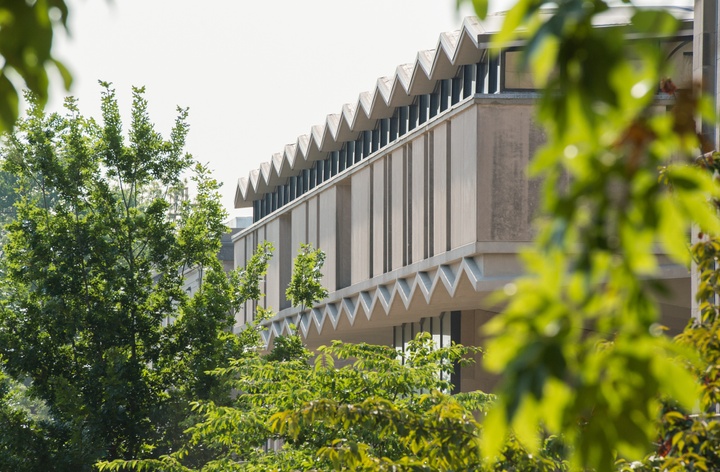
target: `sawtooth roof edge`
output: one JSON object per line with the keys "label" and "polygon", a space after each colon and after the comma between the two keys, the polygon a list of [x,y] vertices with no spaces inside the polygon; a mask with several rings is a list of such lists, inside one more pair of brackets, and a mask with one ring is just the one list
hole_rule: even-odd
{"label": "sawtooth roof edge", "polygon": [[[413,63],[399,65],[392,76],[378,78],[374,90],[359,94],[356,104],[344,104],[339,113],[328,115],[324,124],[312,126],[309,134],[298,137],[296,145],[285,145],[284,152],[272,155],[269,162],[264,162],[246,178],[239,179],[235,197],[235,208],[250,207],[254,199],[269,191],[283,178],[308,168],[325,153],[339,149],[345,141],[363,131],[374,128],[376,120],[390,116],[395,108],[411,103],[415,96],[425,94],[435,86],[435,82],[452,76],[459,66],[473,63],[467,61],[468,53],[457,55],[458,47],[467,47],[467,36],[477,48],[478,33],[491,33],[477,17],[464,18],[460,31],[440,34],[435,50],[420,51]],[[482,51],[477,51],[473,58],[481,56]]]}
{"label": "sawtooth roof edge", "polygon": [[[481,21],[476,17],[465,17],[459,30],[440,34],[435,50],[422,50],[418,52],[414,63],[399,65],[392,77],[379,77],[372,91],[360,93],[356,104],[344,104],[338,114],[328,115],[323,125],[312,126],[309,134],[298,136],[296,144],[285,146],[280,162],[276,161],[279,154],[272,155],[270,162],[264,162],[256,169],[250,172],[249,176],[238,180],[234,203],[236,208],[252,207],[252,200],[272,191],[277,182],[312,166],[314,162],[323,158],[324,153],[340,149],[344,142],[350,140],[361,132],[373,129],[377,120],[391,116],[395,108],[412,102],[415,96],[430,93],[438,81],[454,77],[459,67],[481,61],[490,37],[501,28],[505,13],[497,13]],[[628,24],[630,9],[614,8],[603,20],[604,25]],[[671,12],[680,20],[692,20],[693,13],[682,8],[670,8]]]}

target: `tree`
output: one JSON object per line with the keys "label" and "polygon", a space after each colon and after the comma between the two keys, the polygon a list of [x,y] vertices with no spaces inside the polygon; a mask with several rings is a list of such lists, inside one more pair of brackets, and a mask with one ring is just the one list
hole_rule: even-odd
{"label": "tree", "polygon": [[311,244],[301,244],[299,252],[294,261],[293,271],[290,282],[286,290],[286,295],[294,308],[300,306],[302,311],[307,307],[311,307],[317,302],[327,297],[328,292],[322,285],[320,281],[322,277],[321,270],[325,260],[325,256],[324,252],[318,249],[313,251]]}
{"label": "tree", "polygon": [[[0,309],[0,351],[6,372],[16,379],[29,381],[29,393],[48,406],[52,425],[38,432],[65,460],[44,470],[89,470],[97,459],[131,458],[168,452],[182,434],[181,420],[187,417],[190,399],[227,399],[230,393],[204,372],[226,363],[229,357],[240,357],[247,347],[230,330],[234,322],[233,310],[242,302],[233,283],[245,281],[240,273],[227,276],[217,258],[225,213],[219,202],[218,186],[204,166],[194,164],[195,200],[185,202],[179,218],[169,219],[166,195],[155,192],[158,187],[171,192],[194,162],[183,150],[187,130],[186,111],[181,108],[169,140],[163,139],[150,122],[142,88],[135,89],[127,144],[113,90],[106,82],[102,98],[102,125],[81,116],[73,98],[66,101],[67,115],[45,115],[39,102],[30,95],[31,109],[2,149],[3,169],[16,179],[16,218],[8,227],[2,267],[2,305]],[[184,290],[183,272],[191,267],[201,268],[203,278],[200,290],[191,297]],[[267,268],[262,257],[250,271],[259,275]]]}
{"label": "tree", "polygon": [[[655,241],[678,263],[689,264],[688,238],[693,222],[707,234],[719,234],[720,222],[708,199],[719,197],[718,185],[709,173],[693,165],[694,157],[706,151],[697,135],[693,117],[700,113],[714,120],[714,113],[693,91],[675,94],[675,106],[667,115],[650,112],[661,82],[673,72],[667,70],[656,38],[672,36],[677,22],[664,10],[632,8],[631,24],[624,28],[594,28],[592,19],[609,8],[604,0],[521,0],[507,15],[501,31],[494,39],[494,48],[519,38],[525,41],[525,57],[542,92],[537,115],[549,139],[535,157],[530,172],[544,180],[538,236],[532,251],[525,254],[526,276],[516,281],[507,291],[514,294],[503,313],[490,323],[488,331],[492,335],[485,366],[504,375],[496,406],[485,421],[484,445],[489,456],[499,450],[510,426],[524,445],[533,450],[538,447],[538,430],[562,433],[571,447],[574,464],[600,471],[613,470],[616,457],[640,458],[651,451],[662,398],[670,398],[684,409],[691,408],[697,398],[693,376],[684,366],[696,359],[688,349],[664,336],[659,326],[657,298],[664,288],[650,281],[660,271]],[[474,1],[480,14],[486,2]],[[540,9],[545,5],[557,7],[543,13]]]}
{"label": "tree", "polygon": [[[196,405],[204,420],[189,429],[190,439],[186,447],[158,460],[104,462],[99,470],[164,470],[169,471],[214,470],[474,470],[482,466],[478,424],[472,412],[483,411],[492,398],[482,393],[453,396],[448,393],[452,387],[447,379],[456,362],[469,363],[467,355],[477,350],[457,345],[436,349],[429,333],[420,333],[403,355],[391,347],[336,342],[318,349],[318,355],[313,364],[307,362],[309,352],[292,359],[274,360],[279,356],[251,356],[233,361],[228,368],[215,369],[214,374],[228,378],[239,394],[231,407],[217,405],[211,402],[201,402]],[[215,451],[214,458],[200,467],[185,467],[184,457],[197,447]],[[268,440],[282,441],[283,446],[275,450],[266,450]],[[344,363],[343,367],[335,367],[336,360]]]}
{"label": "tree", "polygon": [[[314,250],[310,244],[301,244],[300,249],[294,261],[291,279],[286,290],[286,295],[293,307],[300,307],[303,313],[307,307],[311,307],[316,303],[327,297],[328,292],[321,283],[322,273],[321,271],[325,260],[325,253],[319,249]],[[266,359],[279,361],[293,359],[303,359],[308,357],[307,352],[300,336],[294,335],[279,335],[273,339],[273,349]]]}
{"label": "tree", "polygon": [[[673,471],[699,470],[706,471],[720,469],[720,416],[717,409],[720,404],[720,343],[717,335],[720,330],[717,299],[720,290],[717,260],[720,253],[720,240],[715,235],[695,244],[692,249],[693,257],[697,264],[700,280],[697,296],[700,310],[699,317],[691,320],[687,328],[675,339],[678,343],[696,351],[700,361],[690,367],[698,380],[700,391],[692,410],[683,407],[667,398],[661,413],[656,451],[641,462],[621,464],[624,470]],[[717,153],[712,153],[704,157],[699,163],[712,173],[717,172]]]}

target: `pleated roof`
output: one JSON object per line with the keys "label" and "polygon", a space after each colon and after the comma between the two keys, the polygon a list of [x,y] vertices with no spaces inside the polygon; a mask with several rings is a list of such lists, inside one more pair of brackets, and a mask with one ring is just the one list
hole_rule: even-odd
{"label": "pleated roof", "polygon": [[[505,14],[489,15],[483,22],[475,17],[466,17],[459,31],[441,33],[435,49],[419,51],[414,62],[398,66],[392,76],[378,78],[374,90],[360,93],[356,103],[343,104],[339,113],[327,115],[325,123],[312,126],[309,134],[299,136],[294,144],[287,144],[282,151],[272,155],[270,161],[261,164],[247,176],[238,180],[235,197],[235,208],[251,207],[254,200],[274,191],[276,186],[284,183],[286,179],[312,167],[316,161],[324,159],[329,152],[341,150],[343,143],[357,139],[361,132],[375,129],[378,120],[391,117],[396,108],[411,104],[417,96],[433,92],[438,81],[455,77],[460,66],[479,63],[489,45],[492,34],[500,30]],[[598,23],[604,26],[628,24],[630,8],[614,8],[597,18]],[[691,21],[693,16],[692,8],[665,8],[683,22]]]}

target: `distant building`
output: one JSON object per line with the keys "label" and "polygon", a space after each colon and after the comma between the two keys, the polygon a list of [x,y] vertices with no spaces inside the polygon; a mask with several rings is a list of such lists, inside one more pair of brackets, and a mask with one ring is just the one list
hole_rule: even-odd
{"label": "distant building", "polygon": [[[334,339],[392,345],[400,348],[420,330],[431,332],[439,345],[455,341],[470,345],[483,344],[479,328],[500,310],[488,302],[488,296],[522,273],[516,254],[533,239],[532,219],[537,210],[539,182],[527,178],[527,163],[546,137],[532,120],[537,94],[529,77],[520,68],[520,48],[510,47],[493,56],[488,49],[491,34],[499,29],[503,16],[465,20],[460,31],[441,34],[436,49],[418,52],[416,62],[399,66],[394,76],[379,78],[375,90],[361,94],[357,103],[343,105],[342,110],[274,156],[238,183],[235,206],[253,208],[254,224],[232,236],[236,266],[242,266],[261,240],[269,240],[277,247],[264,284],[265,298],[259,303],[278,312],[268,323],[267,342],[296,324],[311,349]],[[324,282],[330,293],[326,300],[304,313],[291,307],[284,293],[290,278],[294,254],[305,241],[327,252]],[[687,270],[666,260],[660,275],[673,292],[661,305],[664,322],[676,330],[684,325],[690,313],[690,285]],[[657,41],[677,70],[674,83],[687,88],[692,76],[692,11],[674,9],[683,24],[675,37]],[[486,380],[479,367],[462,368],[459,381],[462,390],[483,388]],[[605,14],[599,27],[627,23],[627,10],[620,8]],[[251,319],[254,307],[249,304],[236,315],[238,328]],[[657,107],[672,106],[672,98],[658,94]]]}
{"label": "distant building", "polygon": [[[252,217],[235,217],[225,223],[230,231],[222,235],[221,239],[222,245],[217,257],[223,264],[224,270],[228,272],[234,269],[234,251],[232,239],[234,235],[247,228],[252,224]],[[202,278],[202,269],[194,266],[185,272],[185,280],[184,289],[189,294],[195,294],[199,288]]]}

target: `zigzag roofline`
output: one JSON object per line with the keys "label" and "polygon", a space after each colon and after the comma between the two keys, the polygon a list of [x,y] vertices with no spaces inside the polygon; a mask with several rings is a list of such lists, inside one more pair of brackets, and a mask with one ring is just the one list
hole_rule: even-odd
{"label": "zigzag roofline", "polygon": [[[276,186],[292,176],[300,174],[303,170],[312,168],[318,160],[323,160],[328,153],[339,150],[347,142],[358,138],[361,133],[375,129],[378,120],[391,117],[397,108],[412,104],[416,97],[430,93],[436,89],[438,82],[455,77],[460,67],[485,62],[492,35],[501,29],[504,14],[495,14],[482,21],[475,17],[466,17],[459,31],[440,34],[436,49],[419,51],[414,62],[397,66],[394,76],[378,78],[375,89],[360,94],[356,103],[343,104],[339,114],[329,114],[324,124],[312,126],[309,134],[299,136],[294,144],[286,145],[283,152],[274,154],[269,162],[263,163],[246,178],[239,178],[235,196],[235,208],[251,207],[254,201],[273,191]],[[629,23],[629,8],[614,8],[599,18],[600,26],[615,26]],[[692,9],[676,7],[669,10],[682,21],[692,20]]]}

